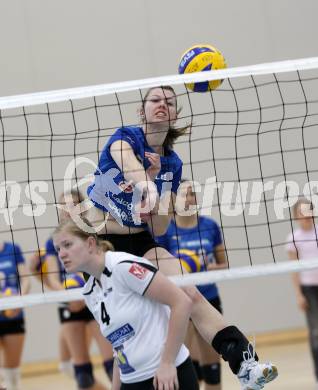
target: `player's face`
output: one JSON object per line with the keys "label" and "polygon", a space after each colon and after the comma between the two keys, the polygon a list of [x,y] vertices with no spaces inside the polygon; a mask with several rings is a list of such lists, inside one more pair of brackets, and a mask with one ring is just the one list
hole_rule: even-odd
{"label": "player's face", "polygon": [[159,124],[169,126],[173,125],[177,118],[177,103],[175,94],[171,91],[167,89],[157,88],[153,88],[149,93],[147,97],[146,101],[144,105],[144,110],[145,122],[149,124]]}
{"label": "player's face", "polygon": [[314,223],[313,220],[313,212],[311,204],[307,203],[300,203],[297,208],[295,216],[296,216],[297,220],[297,222],[302,229],[306,230],[311,229]]}
{"label": "player's face", "polygon": [[186,196],[185,207],[187,211],[191,206],[195,206],[197,204],[196,201],[196,195],[194,191],[193,190],[192,186],[188,184],[187,189]]}
{"label": "player's face", "polygon": [[78,237],[66,232],[62,231],[54,236],[54,245],[58,254],[60,260],[63,264],[65,269],[68,273],[76,272],[85,270],[85,265],[89,256],[88,247],[88,242],[84,241]]}

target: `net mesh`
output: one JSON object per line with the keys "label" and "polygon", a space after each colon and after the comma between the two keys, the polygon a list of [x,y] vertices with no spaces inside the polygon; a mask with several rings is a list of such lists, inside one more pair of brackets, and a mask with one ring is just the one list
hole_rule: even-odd
{"label": "net mesh", "polygon": [[[182,107],[178,122],[179,126],[190,126],[188,132],[177,140],[175,149],[183,162],[183,175],[195,182],[200,214],[213,217],[220,225],[229,262],[229,270],[195,274],[177,278],[175,282],[196,284],[224,280],[258,274],[293,271],[318,265],[300,261],[296,265],[286,261],[285,243],[287,234],[297,228],[290,209],[300,195],[305,195],[315,206],[317,202],[318,172],[316,164],[318,113],[318,58],[301,60],[154,79],[3,98],[0,98],[0,121],[1,141],[0,164],[1,179],[0,215],[1,221],[0,242],[13,242],[21,247],[26,258],[40,250],[58,223],[57,201],[60,194],[71,188],[77,188],[85,195],[103,147],[117,128],[126,125],[138,125],[137,111],[145,94],[145,89],[152,86],[173,85],[178,96],[178,105]],[[41,283],[32,282],[36,295],[8,299],[9,305],[25,305],[78,298],[81,291],[49,292],[43,282],[42,270],[38,271]],[[188,91],[183,83],[215,79],[224,78],[222,85],[214,91],[200,94]],[[34,278],[31,273],[22,277]],[[7,304],[2,298],[0,306]]]}

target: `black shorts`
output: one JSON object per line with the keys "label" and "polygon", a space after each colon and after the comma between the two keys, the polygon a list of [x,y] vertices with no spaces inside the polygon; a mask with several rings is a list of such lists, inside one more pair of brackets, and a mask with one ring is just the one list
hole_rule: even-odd
{"label": "black shorts", "polygon": [[86,307],[81,310],[77,312],[71,312],[68,308],[67,306],[63,307],[58,307],[60,323],[64,323],[76,321],[81,321],[88,322],[94,320],[94,318],[92,314],[87,307]]}
{"label": "black shorts", "polygon": [[[182,364],[177,367],[177,372],[179,384],[179,390],[199,390],[199,385],[194,367],[192,361],[189,356]],[[140,382],[127,384],[123,383],[121,385],[120,390],[154,390],[153,383],[153,378]]]}
{"label": "black shorts", "polygon": [[24,318],[19,318],[21,319],[6,321],[0,321],[0,337],[13,334],[24,334],[25,332],[25,323]]}
{"label": "black shorts", "polygon": [[158,247],[162,247],[154,239],[148,231],[143,231],[143,232],[132,234],[107,234],[99,235],[100,239],[110,241],[114,247],[115,251],[127,252],[134,255],[139,257],[143,257],[147,251],[153,248]]}
{"label": "black shorts", "polygon": [[219,296],[216,297],[211,299],[208,299],[208,302],[217,310],[222,314],[223,314],[222,304]]}
{"label": "black shorts", "polygon": [[[144,256],[146,252],[153,248],[160,247],[164,247],[157,243],[148,231],[143,231],[143,232],[132,234],[106,234],[98,235],[99,239],[109,241],[114,247],[114,251],[126,252],[133,255],[140,257]],[[85,273],[82,273],[86,282],[90,276]]]}

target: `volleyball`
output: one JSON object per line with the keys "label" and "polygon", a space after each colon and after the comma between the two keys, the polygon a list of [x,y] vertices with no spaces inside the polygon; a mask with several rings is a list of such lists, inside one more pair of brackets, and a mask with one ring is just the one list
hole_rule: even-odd
{"label": "volleyball", "polygon": [[[219,50],[214,47],[210,45],[201,44],[193,46],[186,51],[182,56],[179,65],[178,70],[179,74],[184,74],[202,71],[208,71],[212,70],[223,69],[227,67],[225,60],[222,54]],[[190,90],[196,92],[206,92],[215,89],[220,86],[223,80],[214,80],[210,81],[207,81],[195,83],[189,83],[185,86]]]}
{"label": "volleyball", "polygon": [[[4,297],[8,297],[13,296],[18,294],[17,290],[15,288],[11,287],[7,287],[3,289],[2,288],[1,295]],[[16,312],[15,309],[8,309],[3,311],[2,312],[2,313],[5,317],[10,318],[12,318],[16,316]]]}
{"label": "volleyball", "polygon": [[195,272],[200,272],[201,268],[201,264],[200,259],[196,252],[188,249],[180,249],[174,254],[176,258],[179,258],[182,266],[186,271],[190,273]]}
{"label": "volleyball", "polygon": [[84,279],[83,278],[80,274],[73,274],[71,275],[66,277],[65,282],[64,280],[64,285],[66,289],[69,289],[83,287],[85,283]]}

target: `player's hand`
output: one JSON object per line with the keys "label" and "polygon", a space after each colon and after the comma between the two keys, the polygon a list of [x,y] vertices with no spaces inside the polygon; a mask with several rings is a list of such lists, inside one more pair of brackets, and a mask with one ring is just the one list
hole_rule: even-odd
{"label": "player's hand", "polygon": [[80,300],[79,301],[75,301],[69,302],[68,307],[68,309],[71,311],[69,312],[75,313],[80,311],[85,308],[85,304],[84,301]]}
{"label": "player's hand", "polygon": [[305,312],[309,309],[309,305],[307,300],[305,296],[303,294],[299,294],[297,297],[297,302],[300,309]]}
{"label": "player's hand", "polygon": [[153,382],[153,385],[156,390],[177,390],[179,389],[179,385],[178,381],[177,372],[175,365],[173,364],[164,363],[162,362],[159,367],[155,374]]}
{"label": "player's hand", "polygon": [[160,155],[156,153],[146,152],[145,151],[145,156],[151,164],[146,171],[146,172],[153,182],[161,170],[161,166]]}

